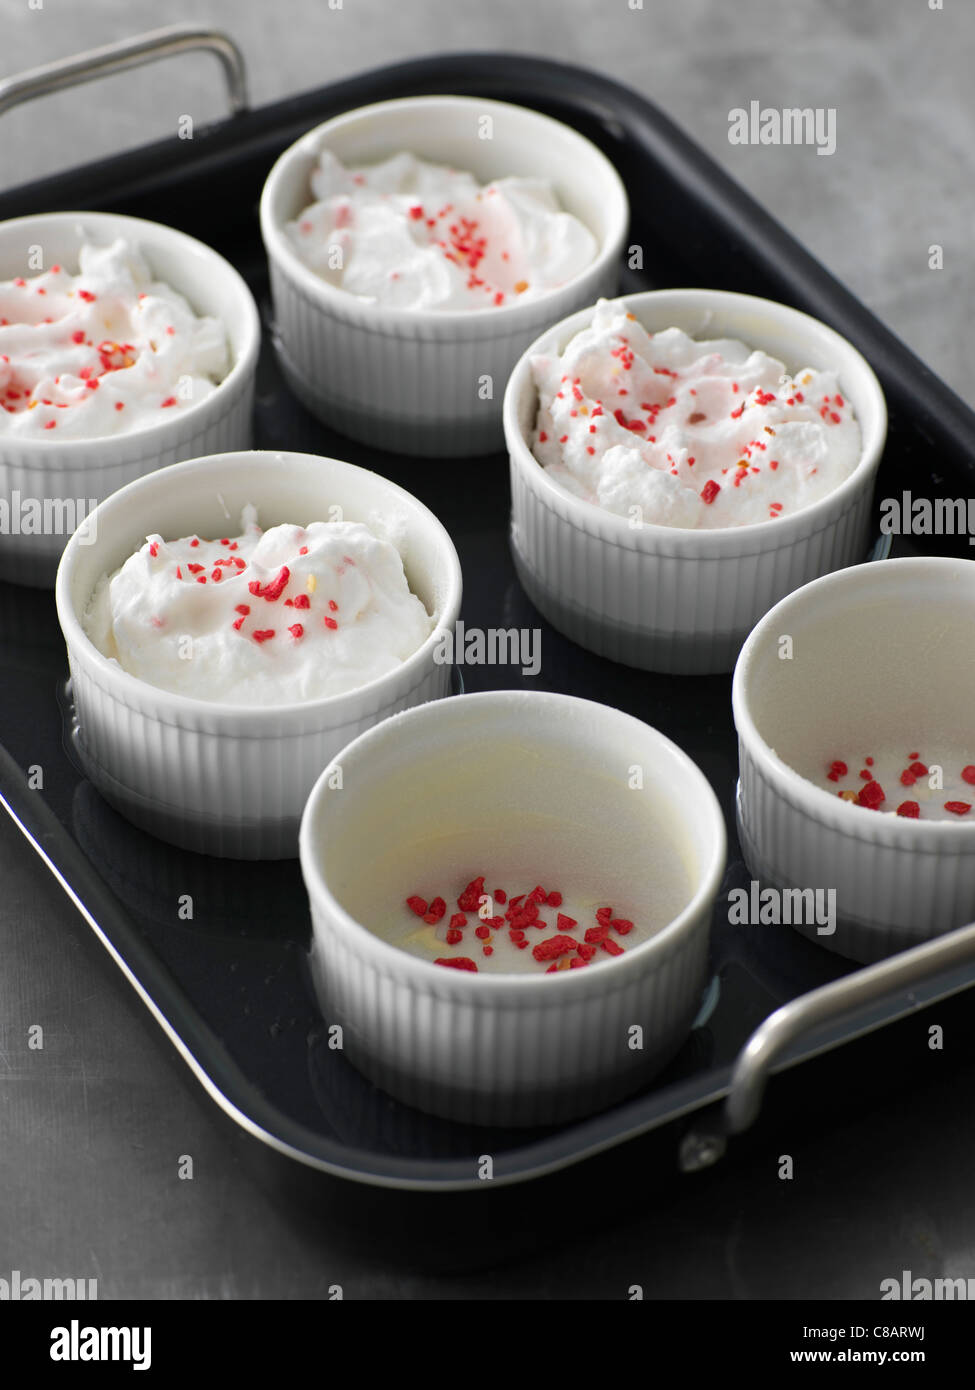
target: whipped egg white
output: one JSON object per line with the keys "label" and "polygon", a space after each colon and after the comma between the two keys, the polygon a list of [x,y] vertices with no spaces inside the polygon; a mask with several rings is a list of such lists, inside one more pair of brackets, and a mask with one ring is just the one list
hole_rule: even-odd
{"label": "whipped egg white", "polygon": [[829,494],[853,472],[861,456],[861,430],[833,372],[806,368],[788,376],[781,362],[736,340],[696,341],[675,327],[649,335],[626,307],[600,300],[589,326],[574,336],[561,356],[536,356],[531,362],[540,404],[531,447],[552,480],[572,494],[632,521],[688,529],[716,529],[769,521],[804,508]]}
{"label": "whipped egg white", "polygon": [[210,394],[229,371],[230,360],[225,327],[217,318],[197,316],[184,297],[166,284],[154,279],[138,248],[121,237],[105,247],[84,243],[79,250],[79,274],[71,275],[61,264],[30,278],[18,277],[0,284],[0,436],[92,439],[131,432],[159,423]]}
{"label": "whipped egg white", "polygon": [[549,183],[536,178],[506,177],[481,187],[472,174],[426,162],[404,152],[371,166],[348,170],[331,151],[323,150],[310,180],[315,200],[285,229],[298,256],[311,269],[337,287],[387,307],[404,309],[476,310],[532,300],[573,279],[597,257],[596,238],[580,220],[562,209]]}
{"label": "whipped egg white", "polygon": [[131,674],[159,688],[201,699],[251,706],[319,699],[355,689],[393,670],[417,650],[432,631],[434,620],[409,588],[399,551],[362,523],[335,521],[277,525],[262,532],[253,506],[244,508],[241,535],[210,539],[193,536],[168,541],[155,534],[112,576],[102,576],[82,620],[87,634],[97,648]]}

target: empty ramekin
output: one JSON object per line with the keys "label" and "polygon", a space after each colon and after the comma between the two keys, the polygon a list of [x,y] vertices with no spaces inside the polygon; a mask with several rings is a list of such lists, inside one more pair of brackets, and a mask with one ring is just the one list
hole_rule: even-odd
{"label": "empty ramekin", "polygon": [[[528,108],[462,96],[429,96],[387,101],[342,114],[309,132],[280,156],[267,179],[260,205],[261,230],[269,261],[278,357],[290,387],[314,414],[352,438],[400,453],[442,456],[484,453],[502,447],[501,397],[509,372],[524,349],[545,326],[615,288],[629,214],[625,190],[615,168],[592,143],[567,126]],[[321,149],[328,148],[346,164],[371,164],[401,151],[471,172],[482,184],[507,175],[548,179],[564,208],[586,224],[600,245],[595,261],[565,285],[534,301],[472,311],[393,310],[364,300],[327,282],[300,260],[283,230],[311,202],[310,175]]]}
{"label": "empty ramekin", "polygon": [[833,369],[860,422],[863,450],[857,468],[832,493],[796,513],[753,525],[698,531],[644,523],[637,529],[625,518],[574,496],[552,480],[530,450],[539,405],[530,359],[537,354],[558,354],[592,320],[592,307],[551,328],[526,351],[510,378],[504,401],[504,429],[510,457],[512,500],[511,545],[516,568],[529,597],[554,627],[587,649],[632,666],[669,673],[703,673],[729,671],[748,632],[760,616],[786,594],[819,575],[861,561],[867,548],[873,480],[885,442],[887,418],[883,393],[873,371],[852,345],[824,324],[784,305],[745,295],[697,289],[653,291],[619,300],[651,334],[676,326],[694,338],[735,338],[782,361],[789,372],[808,367]]}
{"label": "empty ramekin", "polygon": [[[318,781],[308,801],[300,830],[300,858],[314,921],[313,974],[326,1021],[342,1025],[344,1053],[366,1076],[400,1100],[445,1117],[471,1123],[524,1125],[555,1122],[602,1107],[649,1080],[680,1046],[702,1001],[713,902],[722,877],[726,847],[724,823],[715,795],[702,773],[676,745],[634,717],[599,704],[555,693],[495,691],[457,697],[389,719],[344,748]],[[506,845],[491,864],[471,864],[471,873],[500,871],[547,836],[566,860],[550,865],[549,883],[575,872],[613,901],[604,863],[620,856],[620,835],[632,844],[632,883],[649,896],[655,891],[649,857],[681,867],[685,906],[657,934],[612,960],[558,975],[469,972],[444,968],[397,947],[373,932],[423,879],[426,847],[457,854],[459,864],[490,857],[492,841]]]}
{"label": "empty ramekin", "polygon": [[975,919],[975,813],[958,820],[910,819],[890,812],[914,795],[909,787],[884,778],[887,799],[879,812],[852,803],[814,784],[834,758],[849,759],[850,774],[856,779],[859,759],[893,748],[901,756],[933,746],[956,745],[960,766],[975,763],[975,660],[971,638],[975,625],[975,562],[927,556],[867,564],[813,581],[777,604],[754,629],[742,649],[733,681],[733,706],[740,746],[739,831],[745,860],[757,880],[775,887],[835,890],[836,931],[827,934],[808,924],[798,929],[827,948],[860,961],[873,961]]}
{"label": "empty ramekin", "polygon": [[[38,273],[30,268],[29,254],[39,246],[46,268],[58,263],[77,274],[79,248],[85,240],[101,245],[121,237],[137,245],[154,276],[184,296],[197,314],[218,317],[226,327],[232,366],[214,392],[197,402],[166,413],[160,423],[116,436],[86,439],[22,439],[0,436],[0,497],[44,500],[72,506],[77,523],[101,500],[139,476],[181,460],[250,446],[253,388],[260,341],[260,321],[254,298],[238,272],[213,249],[174,228],[129,216],[84,211],[36,215],[0,222],[0,280]],[[0,534],[0,578],[50,588],[63,550],[73,527],[55,534]]]}
{"label": "empty ramekin", "polygon": [[[97,507],[94,544],[76,532],[68,544],[56,579],[58,617],[67,645],[77,722],[76,751],[94,785],[127,818],[173,844],[216,855],[244,858],[283,858],[297,855],[297,830],[303,805],[324,764],[350,739],[387,715],[448,694],[452,669],[438,660],[441,633],[456,622],[461,596],[461,571],[454,546],[438,519],[409,493],[375,474],[342,461],[308,455],[257,451],[226,454],[179,463],[129,484]],[[249,707],[194,698],[160,689],[132,675],[102,654],[86,635],[81,618],[100,576],[113,573],[153,532],[174,538],[197,534],[218,536],[240,522],[242,508],[253,503],[263,526],[329,519],[331,506],[341,507],[343,520],[364,522],[391,541],[401,553],[410,587],[436,619],[436,628],[420,648],[393,671],[356,689],[331,697],[270,707]]]}

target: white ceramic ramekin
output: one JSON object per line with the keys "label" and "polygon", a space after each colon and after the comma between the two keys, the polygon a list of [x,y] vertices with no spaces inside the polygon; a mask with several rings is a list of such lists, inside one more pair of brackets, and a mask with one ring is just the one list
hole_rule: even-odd
{"label": "white ceramic ramekin", "polygon": [[[0,223],[0,280],[34,273],[27,260],[32,247],[41,247],[45,268],[58,263],[77,274],[79,247],[86,239],[102,245],[120,236],[138,245],[155,276],[183,295],[198,314],[216,316],[226,325],[232,368],[214,392],[198,402],[165,413],[160,423],[111,437],[87,439],[21,439],[0,435],[0,494],[13,509],[28,498],[60,504],[51,521],[73,514],[78,523],[104,498],[141,475],[183,459],[249,447],[254,380],[260,342],[260,320],[254,299],[239,273],[212,248],[168,226],[116,214],[89,212],[67,212],[26,217]],[[0,578],[49,588],[72,527],[47,534],[0,534]]]}
{"label": "white ceramic ramekin", "polygon": [[811,782],[844,748],[859,756],[907,741],[901,753],[955,737],[962,765],[975,762],[975,656],[970,634],[975,630],[975,562],[927,556],[864,565],[816,580],[783,600],[756,626],[742,649],[733,681],[733,707],[740,749],[739,830],[744,857],[756,879],[771,886],[835,890],[836,932],[798,928],[825,947],[862,962],[873,961],[975,919],[975,817],[949,821],[915,820],[888,813],[913,794],[906,787],[886,785],[884,811],[875,812],[841,799]]}
{"label": "white ceramic ramekin", "polygon": [[530,598],[553,626],[584,647],[627,665],[669,673],[705,673],[731,670],[745,636],[760,616],[784,595],[821,574],[861,561],[867,548],[873,480],[886,438],[886,406],[880,386],[867,362],[845,339],[817,320],[778,303],[743,295],[707,290],[663,290],[628,296],[621,302],[651,334],[675,325],[696,338],[736,338],[781,360],[790,372],[807,366],[834,369],[860,423],[864,448],[857,468],[833,493],[791,516],[741,527],[700,531],[645,524],[636,530],[627,519],[573,496],[553,481],[533,456],[530,445],[539,407],[530,361],[534,355],[562,353],[571,338],[591,322],[592,307],[551,328],[529,348],[512,373],[504,399],[504,427],[510,458],[512,498],[512,551],[519,577]]}
{"label": "white ceramic ramekin", "polygon": [[[457,697],[389,719],[342,750],[310,795],[300,830],[300,859],[311,906],[314,933],[313,974],[326,1021],[342,1025],[345,1055],[368,1077],[396,1097],[425,1110],[464,1122],[519,1125],[555,1122],[605,1106],[648,1081],[680,1046],[702,1001],[712,907],[724,869],[726,845],[723,817],[708,781],[682,750],[647,725],[608,706],[553,693],[494,691]],[[586,876],[620,832],[634,837],[632,875],[642,885],[650,834],[686,871],[687,905],[654,936],[608,962],[562,974],[488,974],[446,969],[405,951],[374,934],[364,916],[379,924],[389,910],[388,893],[417,891],[397,882],[401,857],[414,884],[423,881],[424,846],[473,835],[491,853],[492,834],[531,846],[553,816],[573,849],[565,851]],[[356,919],[344,903],[361,873],[378,900]],[[587,813],[592,795],[604,813]],[[634,767],[642,769],[643,785],[637,789]]]}
{"label": "white ceramic ramekin", "polygon": [[[453,543],[437,518],[409,493],[375,474],[341,461],[308,455],[254,451],[190,460],[137,480],[102,502],[96,511],[96,542],[87,546],[77,532],[67,545],[55,585],[58,616],[67,645],[77,722],[76,750],[93,784],[130,820],[173,844],[216,855],[244,858],[283,858],[297,855],[297,828],[304,803],[323,766],[349,740],[389,714],[448,694],[452,669],[437,660],[438,630],[453,626],[459,611],[462,575]],[[219,535],[239,524],[243,506],[255,504],[262,526],[329,519],[331,507],[340,506],[344,521],[361,521],[386,534],[401,553],[410,587],[436,618],[436,629],[416,652],[392,672],[350,692],[317,700],[257,708],[198,699],[162,690],[126,672],[96,649],[83,630],[82,615],[100,576],[114,572],[153,532],[176,538],[192,534]]]}
{"label": "white ceramic ramekin", "polygon": [[[312,412],[350,437],[399,453],[442,456],[484,453],[502,447],[501,397],[508,375],[521,353],[545,326],[616,288],[629,211],[625,190],[615,168],[594,145],[570,128],[535,111],[509,104],[456,96],[430,96],[382,102],[338,116],[311,131],[279,157],[267,180],[260,206],[261,229],[269,260],[279,360],[290,386]],[[593,263],[564,286],[534,301],[472,311],[391,310],[366,301],[328,283],[300,260],[282,229],[311,203],[310,175],[322,148],[329,148],[346,164],[369,164],[404,150],[424,159],[471,171],[482,183],[504,176],[535,176],[550,181],[564,209],[582,220],[596,236],[600,250]]]}

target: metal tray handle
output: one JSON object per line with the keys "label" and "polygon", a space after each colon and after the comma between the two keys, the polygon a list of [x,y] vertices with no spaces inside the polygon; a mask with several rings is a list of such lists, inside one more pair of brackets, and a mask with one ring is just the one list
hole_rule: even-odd
{"label": "metal tray handle", "polygon": [[0,80],[0,115],[18,104],[110,74],[143,65],[154,60],[196,50],[210,51],[220,60],[225,76],[230,107],[233,114],[239,114],[248,107],[245,65],[242,53],[232,39],[222,32],[203,26],[181,24],[170,26],[51,62],[17,75]]}
{"label": "metal tray handle", "polygon": [[[825,1052],[880,1025],[885,1019],[869,1020],[869,1008],[885,1003],[899,991],[905,990],[901,1017],[924,1004],[955,994],[975,984],[975,924],[970,924],[911,948],[809,992],[778,1008],[753,1032],[736,1059],[723,1109],[710,1129],[703,1125],[686,1134],[681,1144],[680,1165],[685,1172],[709,1166],[723,1155],[727,1137],[744,1132],[757,1118],[769,1075],[801,1060],[788,1058],[789,1050],[801,1040],[857,1014],[863,1022],[853,1033],[826,1039],[803,1056]],[[925,985],[937,981],[939,985],[924,999]]]}

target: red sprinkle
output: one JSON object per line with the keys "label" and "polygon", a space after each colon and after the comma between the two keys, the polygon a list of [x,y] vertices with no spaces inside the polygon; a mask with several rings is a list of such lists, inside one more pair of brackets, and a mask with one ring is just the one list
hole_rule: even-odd
{"label": "red sprinkle", "polygon": [[928,775],[929,768],[922,762],[918,761],[913,761],[910,766],[910,770],[916,777]]}
{"label": "red sprinkle", "polygon": [[262,643],[273,638],[275,635],[275,630],[255,630],[252,635],[253,635],[255,642]]}
{"label": "red sprinkle", "polygon": [[437,958],[434,962],[434,964],[446,967],[468,971],[478,972],[478,968],[475,962],[471,959],[467,957],[455,957],[453,958]]}
{"label": "red sprinkle", "polygon": [[161,402],[161,408],[173,407],[177,405],[177,400],[175,396],[170,396]]}
{"label": "red sprinkle", "polygon": [[463,912],[476,912],[480,904],[480,898],[484,893],[484,876],[480,876],[471,881],[457,900],[457,906]]}
{"label": "red sprinkle", "polygon": [[278,600],[290,579],[290,571],[287,566],[282,566],[277,576],[272,580],[263,585],[257,580],[251,581],[248,586],[249,592],[256,597],[262,597],[269,602]]}
{"label": "red sprinkle", "polygon": [[427,910],[427,915],[433,918],[434,922],[440,921],[445,914],[446,910],[446,902],[442,897],[438,896],[431,901]]}
{"label": "red sprinkle", "polygon": [[960,816],[965,815],[971,811],[972,807],[970,803],[959,801],[948,801],[944,803],[944,807],[947,811]]}
{"label": "red sprinkle", "polygon": [[700,494],[702,501],[707,504],[711,504],[721,490],[720,486],[711,478],[705,485]]}
{"label": "red sprinkle", "polygon": [[500,905],[504,905],[507,900],[507,896],[504,890],[499,888],[495,890],[494,895],[495,901]]}
{"label": "red sprinkle", "polygon": [[407,904],[416,915],[422,917],[428,912],[428,905],[427,901],[417,895],[413,895],[406,899]]}
{"label": "red sprinkle", "polygon": [[848,774],[848,767],[846,763],[841,760],[834,760],[830,765],[828,780],[837,781],[844,777]]}
{"label": "red sprinkle", "polygon": [[620,935],[627,935],[633,928],[633,922],[627,919],[613,919],[610,924],[613,929]]}
{"label": "red sprinkle", "polygon": [[618,956],[624,953],[624,948],[613,940],[607,938],[600,942],[602,949],[613,956]]}
{"label": "red sprinkle", "polygon": [[918,803],[914,801],[905,801],[898,806],[895,814],[908,818],[920,818],[920,808]]}
{"label": "red sprinkle", "polygon": [[560,932],[565,932],[577,926],[578,924],[577,920],[560,913],[557,914],[556,928]]}
{"label": "red sprinkle", "polygon": [[878,782],[870,780],[861,790],[857,799],[859,804],[870,809],[878,809],[885,799],[885,794],[881,786]]}
{"label": "red sprinkle", "polygon": [[449,927],[446,933],[446,944],[453,945],[459,943],[462,939],[462,931],[454,927]]}
{"label": "red sprinkle", "polygon": [[910,786],[914,785],[917,779],[913,773],[908,768],[900,775],[900,783],[905,786]]}
{"label": "red sprinkle", "polygon": [[961,776],[964,781],[969,784],[975,784],[975,765],[967,765],[962,771]]}
{"label": "red sprinkle", "polygon": [[540,942],[534,947],[532,952],[534,959],[540,962],[551,960],[576,951],[578,944],[573,938],[566,935],[555,935]]}
{"label": "red sprinkle", "polygon": [[301,623],[296,623],[296,624],[289,626],[287,630],[292,635],[295,640],[302,638],[304,634],[304,629]]}

